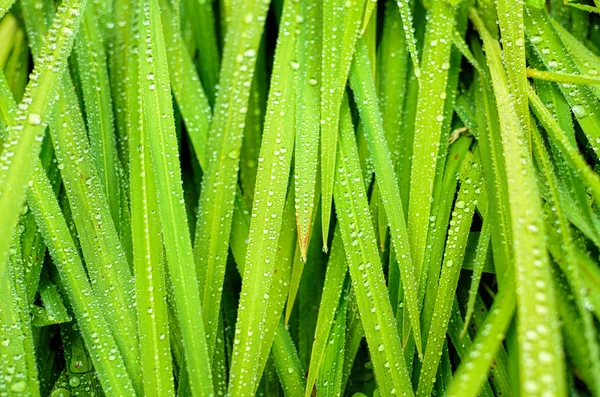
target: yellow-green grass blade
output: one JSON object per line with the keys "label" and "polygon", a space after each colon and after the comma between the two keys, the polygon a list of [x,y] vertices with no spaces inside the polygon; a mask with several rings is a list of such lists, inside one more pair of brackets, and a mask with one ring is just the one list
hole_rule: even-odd
{"label": "yellow-green grass blade", "polygon": [[321,75],[321,67],[323,6],[317,2],[303,2],[300,9],[300,16],[303,22],[300,26],[300,34],[297,41],[297,64],[298,69],[297,82],[296,124],[295,164],[294,173],[296,191],[296,218],[299,243],[303,259],[305,260],[311,233],[311,226],[315,210],[319,145],[320,125],[321,115],[320,90],[319,79]]}
{"label": "yellow-green grass blade", "polygon": [[481,191],[481,172],[478,164],[467,160],[461,166],[467,168],[466,177],[461,184],[449,225],[448,235],[441,272],[437,289],[434,308],[431,318],[424,318],[425,323],[431,323],[426,343],[424,359],[419,377],[417,396],[430,396],[433,388],[435,376],[440,361],[444,338],[448,324],[459,278],[470,228],[478,197]]}
{"label": "yellow-green grass blade", "polygon": [[507,173],[509,206],[511,210],[511,220],[513,255],[515,274],[515,287],[517,298],[517,330],[518,340],[522,343],[529,343],[526,348],[519,349],[519,380],[521,393],[533,396],[548,390],[558,396],[567,394],[564,376],[564,359],[558,325],[558,316],[554,294],[551,284],[550,266],[544,236],[544,227],[541,217],[541,205],[534,179],[532,160],[523,145],[524,135],[509,96],[509,89],[501,60],[498,42],[491,37],[476,12],[472,8],[471,18],[483,40],[498,110],[503,116],[500,120],[500,129]]}
{"label": "yellow-green grass blade", "polygon": [[37,64],[33,71],[23,99],[15,116],[16,124],[9,128],[0,157],[0,215],[3,221],[0,227],[0,271],[4,268],[13,233],[18,221],[19,211],[25,200],[26,188],[40,149],[46,125],[50,120],[62,74],[66,67],[68,56],[72,48],[75,34],[81,22],[81,13],[85,10],[86,0],[73,0],[63,3],[50,29],[47,38],[41,46]]}
{"label": "yellow-green grass blade", "polygon": [[335,192],[336,210],[341,227],[341,232],[349,268],[363,325],[380,390],[383,396],[399,394],[413,395],[412,387],[403,357],[403,352],[396,322],[392,312],[376,243],[373,225],[369,212],[366,194],[361,174],[349,105],[344,101],[341,112],[340,140],[337,173],[337,182]]}
{"label": "yellow-green grass blade", "polygon": [[72,238],[51,186],[42,168],[38,166],[34,172],[33,181],[28,191],[28,201],[56,266],[71,307],[78,321],[78,325],[99,378],[106,393],[113,393],[117,395],[134,395],[135,391],[118,345],[105,318],[105,308],[92,289],[74,242]]}
{"label": "yellow-green grass blade", "polygon": [[200,295],[192,264],[194,260],[191,240],[187,227],[187,217],[184,205],[180,164],[178,160],[178,147],[173,116],[173,111],[166,50],[159,5],[157,0],[145,0],[140,15],[141,32],[140,37],[140,71],[139,82],[143,97],[143,111],[155,176],[159,218],[162,225],[162,235],[170,277],[175,287],[173,291],[182,334],[185,359],[192,393],[199,395],[209,395],[213,393],[213,387],[209,352],[203,322]]}
{"label": "yellow-green grass blade", "polygon": [[570,74],[566,73],[554,72],[542,71],[544,70],[530,69],[528,68],[526,71],[528,77],[542,80],[568,84],[579,84],[596,85],[600,84],[600,77],[592,75]]}
{"label": "yellow-green grass blade", "polygon": [[105,94],[110,92],[109,76],[106,63],[107,59],[104,49],[101,33],[96,16],[96,7],[90,6],[86,10],[83,16],[83,24],[75,41],[74,56],[82,88],[90,146],[101,183],[109,205],[111,215],[114,223],[119,228],[121,200],[117,167],[118,157],[115,140],[111,96]]}
{"label": "yellow-green grass blade", "polygon": [[334,189],[334,179],[336,163],[338,130],[340,117],[340,109],[354,51],[356,42],[361,26],[365,0],[323,0],[323,37],[329,39],[323,40],[322,53],[321,84],[321,112],[322,116],[321,131],[321,163],[321,192],[323,248],[327,253],[331,212]]}
{"label": "yellow-green grass blade", "polygon": [[140,358],[144,395],[171,396],[175,394],[172,376],[171,351],[169,337],[169,326],[166,297],[166,275],[162,237],[154,231],[162,229],[158,213],[156,182],[148,140],[148,130],[144,123],[143,113],[142,86],[137,80],[141,77],[137,74],[130,75],[131,81],[139,90],[137,105],[128,107],[129,115],[133,117],[129,137],[131,146],[137,150],[131,152],[130,169],[131,221],[133,255]]}
{"label": "yellow-green grass blade", "polygon": [[[211,358],[218,324],[217,318],[219,311],[231,224],[238,174],[240,153],[255,62],[269,2],[244,0],[237,3],[224,47],[220,91],[215,104],[212,122],[208,139],[208,165],[204,171],[196,228],[194,251],[209,352]],[[285,65],[279,65],[281,72],[289,72],[291,57]],[[287,40],[293,40],[294,36],[289,36]]]}
{"label": "yellow-green grass blade", "polygon": [[228,392],[233,395],[253,395],[258,385],[260,372],[262,366],[260,362],[265,346],[261,340],[257,341],[252,335],[259,335],[264,329],[268,329],[270,306],[275,300],[271,298],[273,286],[271,276],[277,264],[277,248],[282,228],[282,218],[287,190],[292,153],[294,148],[295,96],[293,85],[295,78],[295,70],[290,63],[294,60],[296,39],[294,32],[297,28],[299,4],[289,0],[285,2],[275,57],[265,123],[257,173],[254,200],[244,268],[242,275],[242,288],[236,325],[236,332]]}
{"label": "yellow-green grass blade", "polygon": [[424,261],[427,238],[433,185],[444,116],[444,106],[450,61],[450,55],[452,43],[450,39],[454,30],[455,9],[447,3],[442,1],[436,1],[429,12],[424,42],[420,83],[417,102],[410,183],[410,200],[408,204],[408,231],[415,274],[420,275],[424,266]]}

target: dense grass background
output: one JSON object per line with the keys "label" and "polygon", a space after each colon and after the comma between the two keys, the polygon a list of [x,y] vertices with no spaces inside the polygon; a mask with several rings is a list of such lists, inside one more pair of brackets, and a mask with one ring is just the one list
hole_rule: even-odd
{"label": "dense grass background", "polygon": [[600,176],[600,3],[596,0],[137,0],[0,0],[0,396],[344,396],[600,396]]}

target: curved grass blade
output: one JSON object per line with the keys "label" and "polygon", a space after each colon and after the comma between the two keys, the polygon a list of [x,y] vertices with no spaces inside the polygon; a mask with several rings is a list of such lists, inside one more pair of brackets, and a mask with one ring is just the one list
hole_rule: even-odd
{"label": "curved grass blade", "polygon": [[159,6],[157,0],[145,0],[140,16],[141,30],[140,50],[141,56],[139,82],[143,95],[143,112],[148,133],[149,143],[156,180],[158,208],[162,227],[162,234],[170,276],[175,286],[174,290],[175,302],[182,332],[185,360],[192,393],[199,395],[211,395],[213,390],[210,360],[204,328],[198,284],[189,265],[194,263],[191,239],[186,226],[187,222],[183,196],[180,165],[178,159],[178,146],[176,138],[164,35],[163,33]]}
{"label": "curved grass blade", "polygon": [[357,103],[366,134],[369,148],[374,164],[380,194],[389,222],[391,238],[400,269],[410,322],[413,329],[418,353],[421,353],[420,317],[417,303],[418,287],[418,279],[415,275],[409,242],[409,238],[404,217],[404,212],[391,155],[387,147],[380,110],[377,104],[377,98],[375,86],[372,76],[367,46],[362,36],[357,43],[356,53],[350,75],[351,86],[356,97]]}
{"label": "curved grass blade", "polygon": [[13,50],[13,46],[15,46],[18,38],[17,35],[18,23],[16,18],[13,14],[8,14],[5,18],[0,19],[0,39],[3,43],[3,47],[0,47],[0,69],[4,69],[6,65],[9,56]]}
{"label": "curved grass blade", "polygon": [[426,346],[424,359],[419,377],[418,389],[416,395],[421,396],[430,396],[433,388],[435,377],[438,368],[449,320],[461,269],[472,219],[478,196],[481,191],[481,178],[478,164],[467,160],[462,167],[467,167],[466,176],[462,183],[454,207],[444,254],[444,258],[436,294],[435,305],[431,318],[424,318],[425,324],[430,323]]}
{"label": "curved grass blade", "polygon": [[321,37],[322,31],[321,23],[323,22],[322,7],[318,2],[302,2],[300,13],[303,22],[300,26],[300,33],[297,45],[297,57],[298,73],[296,115],[296,143],[294,156],[296,160],[294,172],[296,191],[296,214],[299,244],[303,260],[306,261],[306,255],[310,237],[315,204],[320,128],[320,89],[318,79],[321,75],[321,54],[322,48]]}
{"label": "curved grass blade", "polygon": [[549,391],[562,396],[567,392],[564,377],[564,360],[559,331],[555,298],[550,282],[550,266],[544,238],[544,226],[541,220],[541,204],[538,197],[531,161],[522,144],[524,136],[509,97],[509,91],[500,57],[498,43],[490,36],[477,13],[471,8],[471,18],[484,42],[487,57],[499,113],[503,115],[500,124],[507,173],[509,205],[511,210],[512,243],[514,252],[515,284],[518,306],[517,336],[521,343],[531,343],[527,349],[519,349],[519,361],[520,389],[523,394],[536,395],[544,391]]}
{"label": "curved grass blade", "polygon": [[[195,237],[194,251],[209,352],[211,358],[218,325],[218,319],[229,239],[239,165],[239,160],[248,102],[256,58],[266,14],[268,3],[263,1],[240,0],[236,5],[235,12],[228,30],[224,51],[219,95],[216,100],[208,141],[208,165],[203,178]],[[291,57],[286,64],[288,68]],[[246,21],[247,14],[251,17]]]}
{"label": "curved grass blade", "polygon": [[394,318],[386,288],[373,227],[369,211],[358,159],[358,155],[348,103],[344,100],[341,111],[340,141],[335,198],[338,217],[340,221],[342,238],[365,333],[370,347],[371,355],[380,390],[383,395],[403,394],[412,395],[412,387],[405,364],[396,322]]}
{"label": "curved grass blade", "polygon": [[107,322],[100,304],[93,292],[77,250],[50,184],[42,168],[37,166],[34,172],[33,181],[28,191],[28,200],[52,257],[57,268],[65,291],[76,318],[87,348],[105,393],[113,393],[117,395],[135,395],[134,389],[124,363],[123,357]]}
{"label": "curved grass blade", "polygon": [[531,77],[535,79],[539,79],[547,81],[550,81],[567,84],[583,84],[596,85],[600,84],[600,78],[596,76],[592,75],[570,74],[566,73],[554,72],[542,71],[544,70],[530,69],[528,68],[526,72],[528,77]]}
{"label": "curved grass blade", "polygon": [[33,71],[22,102],[19,107],[15,119],[17,123],[9,128],[0,157],[0,214],[3,220],[0,227],[0,271],[4,267],[13,233],[18,221],[19,211],[25,199],[27,184],[33,171],[35,160],[39,153],[44,132],[52,111],[60,81],[66,67],[68,55],[72,49],[75,33],[79,27],[81,20],[81,13],[85,10],[86,0],[70,0],[63,3],[49,30],[47,38],[41,46],[37,64]]}
{"label": "curved grass blade", "polygon": [[290,335],[286,330],[283,323],[279,323],[273,343],[271,351],[275,368],[286,396],[301,396],[305,388],[304,372],[293,341]]}
{"label": "curved grass blade", "polygon": [[365,0],[323,0],[323,37],[329,39],[323,40],[322,55],[321,82],[321,114],[323,115],[321,127],[321,190],[323,249],[327,253],[332,201],[334,190],[334,179],[337,150],[336,152],[340,115],[340,108],[357,39],[361,25]]}

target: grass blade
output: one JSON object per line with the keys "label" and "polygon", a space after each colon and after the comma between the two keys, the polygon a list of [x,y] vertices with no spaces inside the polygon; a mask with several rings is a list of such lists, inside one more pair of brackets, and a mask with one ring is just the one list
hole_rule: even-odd
{"label": "grass blade", "polygon": [[[365,0],[324,0],[323,5],[323,36],[331,39],[323,40],[321,78],[322,82],[321,95],[321,114],[325,116],[321,126],[321,180],[322,228],[324,251],[328,251],[328,243],[331,207],[334,190],[334,178],[336,162],[338,130],[340,117],[340,108],[356,42],[361,25]],[[335,32],[348,32],[341,35]]]}
{"label": "grass blade", "polygon": [[192,393],[200,395],[209,395],[213,393],[210,359],[204,328],[198,285],[190,266],[194,261],[191,240],[187,229],[179,226],[188,224],[184,204],[180,165],[178,159],[178,147],[176,138],[167,61],[167,56],[158,0],[146,0],[140,15],[142,29],[140,53],[145,54],[140,63],[140,84],[143,95],[143,107],[145,116],[145,126],[148,130],[149,143],[156,180],[158,208],[162,226],[162,235],[171,279],[177,287],[173,290],[182,333],[185,359]]}

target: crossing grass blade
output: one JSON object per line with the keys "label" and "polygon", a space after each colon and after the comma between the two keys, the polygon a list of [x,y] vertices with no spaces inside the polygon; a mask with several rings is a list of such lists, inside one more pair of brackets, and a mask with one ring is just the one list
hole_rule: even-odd
{"label": "crossing grass blade", "polygon": [[407,307],[414,333],[418,353],[421,354],[420,314],[417,304],[418,284],[415,274],[408,234],[404,217],[403,205],[397,183],[391,156],[387,147],[380,110],[378,106],[375,85],[372,76],[367,46],[362,36],[357,43],[357,48],[350,75],[351,86],[356,97],[358,107],[364,127],[370,152],[372,157],[382,202],[385,208],[390,228],[391,239],[397,256],[405,294]]}
{"label": "crossing grass blade", "polygon": [[317,395],[326,397],[333,396],[339,396],[342,392],[343,380],[344,352],[347,305],[347,300],[344,296],[340,301],[330,333],[324,357],[323,365],[320,368],[319,381],[317,387]]}
{"label": "crossing grass blade", "polygon": [[221,293],[225,268],[239,165],[240,152],[254,67],[266,14],[268,2],[238,1],[227,35],[223,52],[222,73],[223,78],[219,81],[220,91],[214,107],[213,118],[208,137],[208,159],[203,179],[199,205],[194,247],[195,260],[208,341],[209,357],[211,357],[217,330]]}
{"label": "crossing grass blade", "polygon": [[209,395],[213,393],[213,387],[209,353],[204,328],[198,283],[190,266],[194,261],[191,239],[187,227],[180,227],[187,224],[182,187],[180,164],[178,160],[178,146],[176,138],[167,61],[167,54],[158,0],[147,0],[143,4],[140,20],[141,31],[140,52],[145,55],[140,61],[140,74],[139,81],[143,98],[143,112],[145,116],[145,127],[148,131],[148,139],[156,181],[158,208],[169,274],[173,283],[178,286],[173,290],[182,334],[186,367],[188,374],[192,393],[200,395]]}
{"label": "crossing grass blade", "polygon": [[[471,10],[471,18],[483,39],[499,113],[504,115],[500,122],[500,129],[507,169],[509,203],[511,211],[512,244],[514,252],[515,284],[518,306],[517,334],[520,341],[533,341],[532,345],[527,349],[519,349],[519,359],[520,391],[525,394],[538,393],[542,390],[550,390],[559,395],[565,395],[564,366],[564,359],[562,350],[558,348],[561,342],[558,326],[555,298],[551,285],[549,261],[543,236],[544,226],[541,220],[541,204],[537,195],[531,159],[522,146],[524,135],[509,98],[508,86],[500,58],[498,43],[489,34],[476,12]],[[537,339],[539,332],[546,337]]]}
{"label": "crossing grass blade", "polygon": [[81,14],[85,9],[86,1],[72,0],[64,3],[49,30],[48,36],[40,48],[40,53],[22,101],[15,116],[16,124],[8,129],[0,158],[0,210],[3,220],[0,230],[0,271],[4,268],[13,233],[18,221],[19,210],[24,202],[28,180],[33,171],[34,159],[38,156],[46,126],[51,117],[53,106],[56,101],[56,94],[63,72],[66,67],[68,55],[73,47],[74,36],[81,22]]}
{"label": "crossing grass blade", "polygon": [[372,222],[370,216],[358,160],[358,155],[349,108],[346,99],[342,105],[337,180],[335,192],[336,206],[341,228],[341,232],[349,268],[364,329],[371,351],[371,355],[381,394],[386,396],[398,393],[412,395],[412,387],[402,355],[402,349],[397,327],[386,290]]}
{"label": "crossing grass blade", "polygon": [[28,192],[28,200],[57,269],[65,291],[72,309],[78,320],[80,330],[104,391],[121,395],[131,395],[135,393],[133,384],[126,368],[123,356],[110,328],[96,295],[92,289],[79,255],[57,201],[52,188],[42,168],[38,166],[34,171],[33,182]]}
{"label": "crossing grass blade", "polygon": [[11,9],[12,5],[15,3],[15,0],[1,0],[0,3],[0,18],[3,18],[7,12]]}
{"label": "crossing grass blade", "polygon": [[461,267],[459,264],[463,262],[468,236],[478,196],[481,191],[481,176],[478,164],[466,159],[462,166],[466,168],[466,177],[462,182],[451,218],[442,267],[436,294],[435,306],[431,319],[425,318],[425,324],[430,323],[422,368],[419,377],[417,395],[424,396],[430,395],[434,386],[433,382],[440,360],[446,331],[450,317]]}
{"label": "crossing grass blade", "polygon": [[320,94],[319,77],[321,76],[322,26],[323,19],[322,8],[318,3],[303,2],[300,11],[300,16],[304,22],[300,25],[300,33],[297,43],[297,59],[298,71],[297,82],[308,81],[308,84],[298,84],[296,111],[296,136],[295,155],[296,163],[294,172],[296,191],[296,212],[298,235],[302,257],[306,261],[306,255],[311,232],[311,225],[315,208],[315,196],[317,196],[317,175],[320,127]]}
{"label": "crossing grass blade", "polygon": [[[357,39],[361,25],[365,0],[324,0],[323,5],[323,36],[331,39],[323,40],[321,78],[321,114],[323,115],[321,127],[321,190],[323,249],[327,253],[331,211],[334,188],[334,179],[336,163],[338,129],[340,117],[340,108]],[[335,32],[348,32],[341,35]]]}

